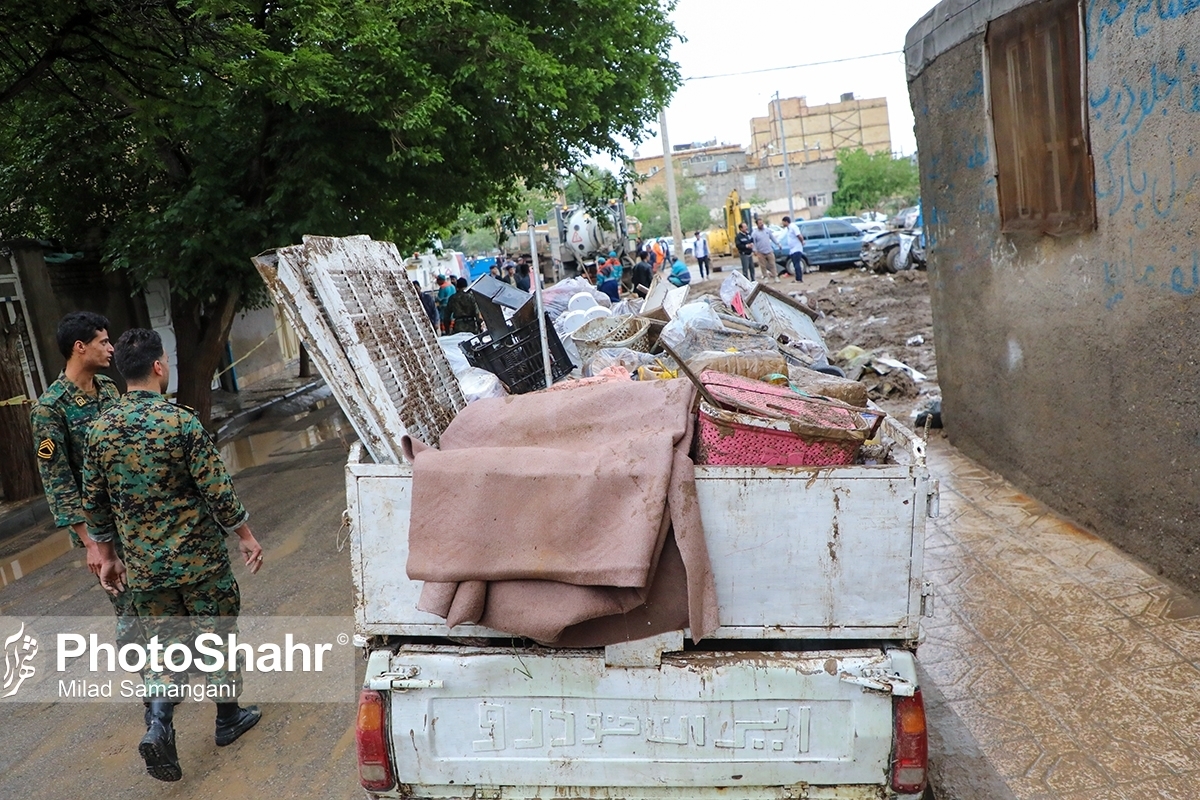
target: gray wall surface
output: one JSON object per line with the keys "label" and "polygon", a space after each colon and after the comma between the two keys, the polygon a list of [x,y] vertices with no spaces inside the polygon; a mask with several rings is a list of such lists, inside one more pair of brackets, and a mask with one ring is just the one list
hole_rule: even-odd
{"label": "gray wall surface", "polygon": [[1086,104],[1096,184],[1097,229],[1089,234],[1058,237],[1001,234],[983,78],[983,35],[977,35],[939,55],[909,84],[919,152],[939,374],[947,429],[954,444],[1041,499],[1192,588],[1200,590],[1200,412],[1197,395],[1200,390],[1200,241],[1197,237],[1200,174],[1200,13],[1175,4],[1119,4],[1086,16]]}

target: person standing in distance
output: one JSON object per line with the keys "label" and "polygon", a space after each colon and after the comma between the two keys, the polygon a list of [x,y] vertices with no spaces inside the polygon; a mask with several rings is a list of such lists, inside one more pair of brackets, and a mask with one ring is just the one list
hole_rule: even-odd
{"label": "person standing in distance", "polygon": [[738,224],[738,229],[735,239],[735,245],[741,262],[741,266],[744,277],[751,281],[755,279],[753,240],[745,221]]}
{"label": "person standing in distance", "polygon": [[[252,575],[263,565],[263,552],[248,524],[248,514],[235,493],[229,475],[210,437],[192,411],[168,402],[164,395],[169,379],[169,363],[158,332],[137,328],[126,331],[115,343],[116,364],[128,385],[127,393],[97,416],[89,434],[84,471],[83,507],[89,534],[99,545],[102,561],[99,580],[108,592],[129,595],[148,638],[156,635],[165,648],[178,642],[188,645],[201,633],[216,633],[223,640],[236,631],[241,596],[225,543],[226,533],[237,534],[239,553]],[[149,776],[165,781],[179,781],[182,775],[176,748],[172,700],[187,697],[187,673],[146,671],[144,682],[150,704],[148,729],[138,745]],[[239,707],[241,677],[236,664],[206,674],[209,690],[218,690],[215,742],[218,747],[231,744],[262,718],[258,707]],[[123,549],[124,560],[117,558],[117,541]]]}
{"label": "person standing in distance", "polygon": [[693,249],[693,255],[697,262],[702,280],[706,278],[710,273],[710,254],[707,236],[700,231],[696,231]]}
{"label": "person standing in distance", "polygon": [[756,227],[751,233],[753,250],[763,276],[763,281],[768,282],[776,276],[776,264],[774,252],[775,242],[770,229],[766,228],[762,217],[755,219]]}
{"label": "person standing in distance", "polygon": [[[784,245],[788,251],[788,259],[795,276],[796,281],[803,281],[804,248],[803,250],[804,239],[800,231],[798,223],[793,222],[789,216],[784,216],[782,220],[785,226]],[[778,274],[781,279],[786,273],[787,268]]]}
{"label": "person standing in distance", "polygon": [[[87,534],[82,501],[82,478],[88,432],[92,423],[103,410],[120,399],[119,391],[112,380],[98,371],[110,365],[114,349],[108,333],[110,322],[103,316],[89,311],[68,313],[59,323],[56,334],[57,343],[66,363],[63,371],[38,399],[30,413],[38,465],[47,501],[58,526],[69,528],[72,547],[86,547],[87,568],[98,578],[102,563],[99,547]],[[141,643],[141,628],[128,596],[109,596],[117,620],[116,639],[118,647],[131,643]]]}

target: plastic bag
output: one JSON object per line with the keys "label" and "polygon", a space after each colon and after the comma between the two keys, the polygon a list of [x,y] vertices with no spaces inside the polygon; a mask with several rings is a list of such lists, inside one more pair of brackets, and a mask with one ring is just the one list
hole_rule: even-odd
{"label": "plastic bag", "polygon": [[765,376],[776,373],[787,373],[787,364],[782,355],[776,350],[754,350],[734,353],[715,351],[704,351],[688,357],[687,364],[694,373],[699,374],[706,370],[710,370],[743,377],[753,380],[760,380]]}
{"label": "plastic bag", "polygon": [[722,282],[719,292],[721,300],[727,305],[734,309],[734,298],[735,294],[741,294],[743,301],[748,299],[756,284],[748,280],[739,272],[734,272]]}
{"label": "plastic bag", "polygon": [[611,312],[613,316],[624,315],[638,315],[644,302],[640,299],[629,299],[613,305]]}
{"label": "plastic bag", "polygon": [[673,349],[677,349],[692,332],[703,330],[723,330],[723,326],[719,318],[707,303],[701,302],[693,302],[681,306],[675,313],[671,321],[666,324],[659,336],[659,340]]}
{"label": "plastic bag", "polygon": [[622,367],[628,374],[636,371],[639,367],[654,365],[661,357],[642,352],[638,352],[627,348],[601,348],[595,355],[585,369],[585,375],[593,376],[606,369],[615,366]]}
{"label": "plastic bag", "polygon": [[505,397],[507,393],[500,379],[492,373],[479,368],[470,367],[462,373],[457,375],[458,380],[465,399],[469,403],[479,399]]}
{"label": "plastic bag", "polygon": [[466,332],[439,337],[438,341],[456,377],[460,377],[466,371],[472,368],[460,346],[464,342],[468,341],[475,337],[474,333]]}

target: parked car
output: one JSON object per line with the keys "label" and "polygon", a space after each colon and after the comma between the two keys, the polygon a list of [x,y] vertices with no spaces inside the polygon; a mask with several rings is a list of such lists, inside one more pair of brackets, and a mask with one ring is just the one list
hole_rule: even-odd
{"label": "parked car", "polygon": [[870,221],[858,216],[846,216],[834,218],[843,221],[847,222],[865,234],[882,232],[888,229],[884,223],[874,221]]}
{"label": "parked car", "polygon": [[863,232],[850,223],[840,219],[831,218],[802,222],[800,228],[805,241],[804,246],[806,269],[808,264],[818,268],[823,265],[853,264],[861,259]]}
{"label": "parked car", "polygon": [[905,230],[910,229],[916,226],[918,217],[920,213],[920,204],[903,209],[894,216],[890,222],[891,228]]}

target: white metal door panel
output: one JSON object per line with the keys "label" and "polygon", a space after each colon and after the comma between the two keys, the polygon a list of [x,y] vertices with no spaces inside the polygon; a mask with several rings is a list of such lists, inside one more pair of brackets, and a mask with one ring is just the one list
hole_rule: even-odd
{"label": "white metal door panel", "polygon": [[697,468],[697,493],[716,584],[721,626],[739,628],[784,625],[800,627],[907,628],[910,611],[910,574],[913,561],[914,476],[845,477],[836,470],[822,470],[800,477],[783,470],[720,468]]}
{"label": "white metal door panel", "polygon": [[252,259],[274,300],[309,346],[310,355],[362,442],[377,463],[390,464],[402,463],[402,456],[385,434],[376,409],[368,400],[333,331],[324,308],[307,276],[308,250],[302,245],[281,248],[273,254],[265,254]]}
{"label": "white metal door panel", "polygon": [[398,781],[407,785],[468,787],[481,786],[621,787],[881,784],[887,771],[892,739],[892,700],[889,694],[870,692],[838,678],[838,673],[891,664],[889,658],[878,653],[839,658],[834,653],[806,657],[776,653],[690,653],[665,656],[659,669],[606,668],[603,656],[582,651],[540,655],[497,648],[405,648],[390,658],[391,671],[436,686],[391,693],[390,731]]}
{"label": "white metal door panel", "polygon": [[[826,469],[697,468],[697,491],[716,584],[721,626],[712,638],[916,639],[918,633],[925,508],[924,470],[899,466]],[[450,634],[440,618],[416,610],[421,584],[406,577],[412,470],[405,466],[353,464],[353,457],[347,473],[355,580],[360,589],[356,612],[359,633],[434,636]],[[482,627],[465,625],[454,628],[454,636],[506,636]]]}
{"label": "white metal door panel", "polygon": [[394,243],[349,238],[305,237],[305,245],[310,251],[310,272],[316,292],[326,307],[334,329],[355,372],[380,415],[384,428],[396,444],[408,433],[435,447],[442,433],[465,403],[461,390],[435,335]]}

